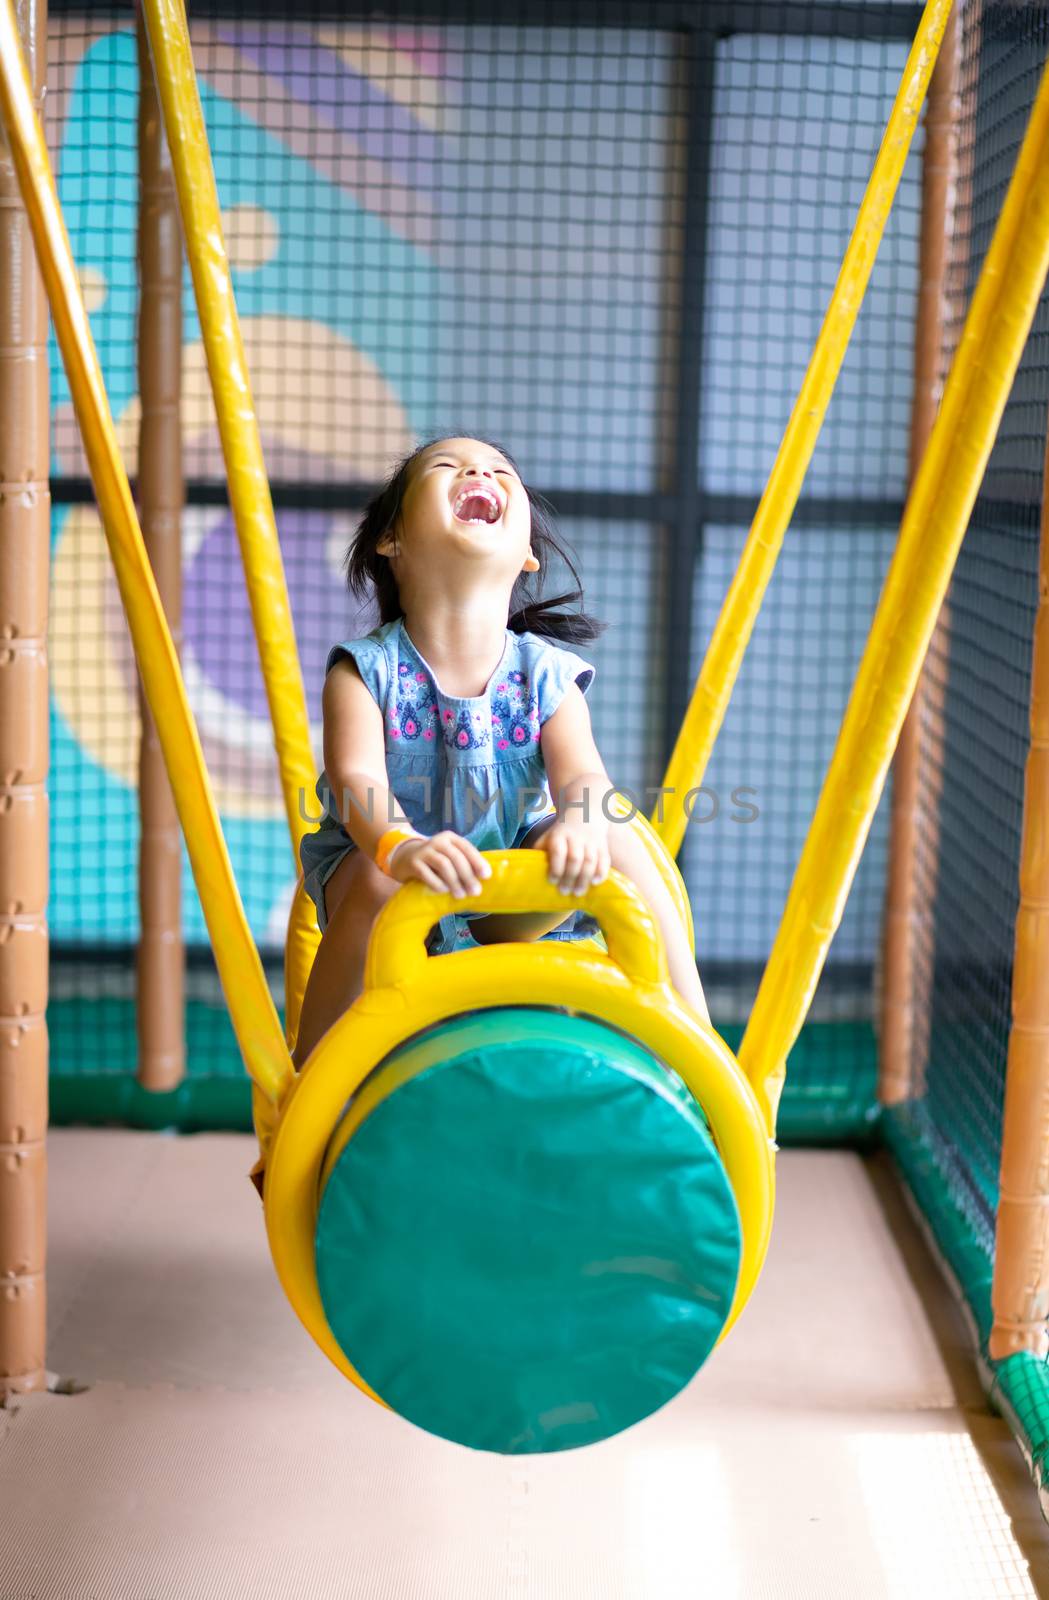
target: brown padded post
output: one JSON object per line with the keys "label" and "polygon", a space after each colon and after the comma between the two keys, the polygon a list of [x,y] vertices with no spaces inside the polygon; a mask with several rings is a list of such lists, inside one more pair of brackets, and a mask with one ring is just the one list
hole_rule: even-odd
{"label": "brown padded post", "polygon": [[1038,603],[1034,632],[1030,704],[1030,741],[1026,770],[1012,988],[1012,1024],[1009,1037],[992,1303],[994,1318],[989,1344],[990,1356],[997,1361],[1024,1350],[1044,1360],[1049,1352],[1046,1324],[1049,1317],[1049,439],[1043,477]]}
{"label": "brown padded post", "polygon": [[[47,642],[50,535],[48,333],[47,302],[12,161],[0,129],[0,1399],[45,1387],[45,1328],[48,931],[47,927],[49,708]],[[42,105],[46,60],[46,6],[42,0],[16,0],[16,15],[39,113]]]}

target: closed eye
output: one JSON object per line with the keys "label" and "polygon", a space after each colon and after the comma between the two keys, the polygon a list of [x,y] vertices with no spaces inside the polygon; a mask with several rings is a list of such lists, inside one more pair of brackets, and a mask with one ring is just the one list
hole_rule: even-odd
{"label": "closed eye", "polygon": [[[496,475],[502,475],[515,476],[512,469],[494,468]],[[453,466],[456,464],[446,461],[431,462],[431,466],[438,467],[449,466]]]}

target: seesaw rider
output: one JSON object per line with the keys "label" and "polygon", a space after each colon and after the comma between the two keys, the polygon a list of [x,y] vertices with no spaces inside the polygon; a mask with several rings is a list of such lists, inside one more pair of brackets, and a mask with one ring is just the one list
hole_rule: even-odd
{"label": "seesaw rider", "polygon": [[[549,880],[574,896],[616,869],[632,880],[663,930],[671,981],[682,1000],[708,1023],[707,1006],[687,937],[667,889],[636,831],[609,819],[601,800],[614,789],[595,745],[585,698],[595,667],[555,640],[576,644],[595,638],[604,626],[586,615],[553,609],[583,598],[576,569],[556,538],[546,508],[530,494],[508,452],[481,438],[432,439],[404,458],[366,509],[345,560],[349,588],[361,600],[375,589],[381,622],[368,636],[338,644],[329,652],[323,693],[324,767],[316,791],[326,815],[300,847],[306,887],[317,907],[321,939],[304,995],[294,1061],[300,1070],[315,1044],[361,992],[368,939],[375,917],[399,886],[412,879],[459,898],[481,892],[480,880],[491,872],[480,851],[536,847],[547,852]],[[578,940],[591,936],[597,925],[577,908],[564,913],[468,913],[442,918],[427,942],[433,956],[468,945],[520,939]],[[551,556],[563,560],[578,584],[574,591],[541,602],[528,595],[533,573],[540,589]]]}

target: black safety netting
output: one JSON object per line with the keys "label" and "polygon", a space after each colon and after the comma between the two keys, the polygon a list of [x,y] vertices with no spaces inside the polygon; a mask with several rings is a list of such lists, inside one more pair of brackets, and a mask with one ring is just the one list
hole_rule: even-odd
{"label": "black safety netting", "polygon": [[[805,370],[921,14],[910,4],[528,4],[509,23],[484,7],[220,4],[194,0],[192,39],[320,766],[320,692],[327,649],[375,623],[347,592],[340,565],[365,499],[417,437],[475,432],[504,443],[553,508],[583,576],[587,608],[610,625],[584,653],[598,669],[588,698],[598,747],[613,779],[649,812],[722,599]],[[906,485],[922,144],[919,130],[826,425],[680,858],[695,915],[699,961],[716,1019],[733,1042],[749,1010],[827,763],[899,522]],[[139,722],[135,668],[59,360],[53,355],[52,851],[52,1066],[60,1076],[134,1072]],[[296,877],[188,276],[184,288],[183,666],[240,891],[279,998],[281,945]],[[132,6],[51,6],[48,130],[62,200],[122,445],[134,476],[137,450],[137,63]],[[869,1105],[875,1072],[874,1000],[887,842],[883,804],[791,1071],[790,1094]],[[190,1074],[235,1076],[241,1068],[218,992],[200,904],[183,858]],[[1014,142],[994,165],[1004,182]]]}
{"label": "black safety netting", "polygon": [[[913,1038],[912,1093],[902,1112],[909,1137],[924,1147],[974,1243],[988,1260],[993,1256],[1023,815],[1024,771],[1030,740],[1029,717],[1033,625],[1038,601],[1038,553],[1049,409],[1049,296],[1043,295],[967,533],[927,665],[928,688],[923,709],[919,847],[916,869],[923,911],[915,926],[925,1015]],[[970,5],[962,13],[956,200],[950,246],[944,365],[952,353],[1011,178],[1049,48],[1049,9],[1043,6]]]}

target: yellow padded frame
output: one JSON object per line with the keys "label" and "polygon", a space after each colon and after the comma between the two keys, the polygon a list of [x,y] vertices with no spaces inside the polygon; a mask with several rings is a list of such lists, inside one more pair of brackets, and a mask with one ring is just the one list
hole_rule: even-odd
{"label": "yellow padded frame", "polygon": [[678,1073],[703,1108],[737,1200],[743,1236],[740,1277],[723,1338],[741,1312],[757,1280],[768,1248],[774,1204],[774,1146],[756,1097],[728,1047],[683,1004],[670,983],[661,930],[630,879],[617,872],[573,900],[600,924],[608,954],[591,945],[514,941],[462,951],[451,958],[428,958],[424,940],[436,919],[451,912],[481,906],[492,911],[564,909],[565,899],[548,879],[545,858],[535,849],[484,853],[493,870],[480,896],[456,899],[412,882],[395,894],[378,915],[368,948],[363,993],[318,1044],[284,1101],[272,1137],[265,1186],[265,1216],[271,1252],[285,1292],[307,1330],[336,1366],[363,1391],[379,1401],[339,1348],[325,1318],[317,1282],[314,1246],[321,1172],[328,1147],[347,1101],[367,1075],[406,1039],[453,1016],[494,1006],[531,1005],[541,993],[544,1006],[562,1007],[623,1029]]}

